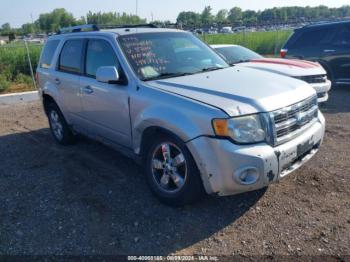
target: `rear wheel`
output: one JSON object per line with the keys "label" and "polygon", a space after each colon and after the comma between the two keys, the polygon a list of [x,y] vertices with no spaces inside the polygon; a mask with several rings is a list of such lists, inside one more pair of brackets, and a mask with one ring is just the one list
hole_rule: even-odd
{"label": "rear wheel", "polygon": [[146,163],[147,179],[152,191],[163,203],[174,206],[180,206],[192,203],[201,198],[204,194],[204,190],[198,169],[192,157],[185,144],[180,139],[170,136],[161,136],[152,142],[147,154]]}
{"label": "rear wheel", "polygon": [[51,132],[56,142],[63,145],[71,144],[74,140],[74,136],[71,131],[63,115],[58,107],[55,103],[51,103],[46,107],[50,128]]}

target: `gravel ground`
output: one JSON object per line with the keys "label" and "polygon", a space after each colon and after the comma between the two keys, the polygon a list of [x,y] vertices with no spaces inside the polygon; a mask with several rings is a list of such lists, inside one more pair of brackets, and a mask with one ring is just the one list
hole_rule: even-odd
{"label": "gravel ground", "polygon": [[176,254],[185,255],[199,254],[214,255],[224,254],[257,255],[330,255],[339,256],[350,255],[350,89],[338,88],[332,91],[330,100],[323,108],[327,122],[327,130],[324,143],[319,153],[309,163],[280,182],[266,189],[236,196],[219,198],[208,197],[198,204],[177,209],[162,205],[151,194],[147,187],[142,169],[131,160],[102,145],[82,138],[74,146],[64,147],[56,145],[50,135],[47,121],[38,102],[0,108],[0,254],[17,255],[46,255],[50,254],[91,255],[135,254],[144,255]]}

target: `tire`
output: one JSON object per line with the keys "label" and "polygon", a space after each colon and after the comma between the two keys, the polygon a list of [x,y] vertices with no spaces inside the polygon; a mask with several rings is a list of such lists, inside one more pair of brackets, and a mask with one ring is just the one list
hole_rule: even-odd
{"label": "tire", "polygon": [[[175,136],[168,135],[162,135],[153,140],[148,148],[145,163],[147,179],[149,186],[156,197],[163,203],[172,206],[181,206],[195,202],[205,195],[205,193],[199,171],[192,156],[183,141]],[[170,152],[170,159],[168,156],[168,152]]]}
{"label": "tire", "polygon": [[65,119],[61,111],[57,105],[55,103],[51,102],[52,103],[49,103],[46,109],[49,123],[50,127],[51,133],[57,143],[61,145],[68,145],[73,143],[74,141],[74,136]]}

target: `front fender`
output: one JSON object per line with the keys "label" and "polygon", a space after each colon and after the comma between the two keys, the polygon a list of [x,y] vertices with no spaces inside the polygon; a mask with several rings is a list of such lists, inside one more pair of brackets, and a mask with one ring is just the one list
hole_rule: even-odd
{"label": "front fender", "polygon": [[147,128],[154,127],[159,127],[168,131],[178,136],[181,140],[185,142],[190,140],[205,133],[212,132],[211,130],[201,129],[191,117],[190,115],[187,115],[180,111],[162,106],[157,106],[150,108],[146,109],[143,113],[138,115],[134,122],[134,131],[133,135],[134,145],[134,150],[136,154],[140,154],[140,147],[143,133]]}

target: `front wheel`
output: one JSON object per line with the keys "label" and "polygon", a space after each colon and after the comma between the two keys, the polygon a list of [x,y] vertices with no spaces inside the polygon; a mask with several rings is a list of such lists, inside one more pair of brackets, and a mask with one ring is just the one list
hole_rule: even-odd
{"label": "front wheel", "polygon": [[155,139],[149,148],[146,159],[146,163],[147,179],[152,191],[163,203],[174,206],[181,206],[192,203],[201,198],[204,194],[203,186],[198,169],[190,153],[185,144],[179,139],[172,136],[160,136],[159,138]]}

